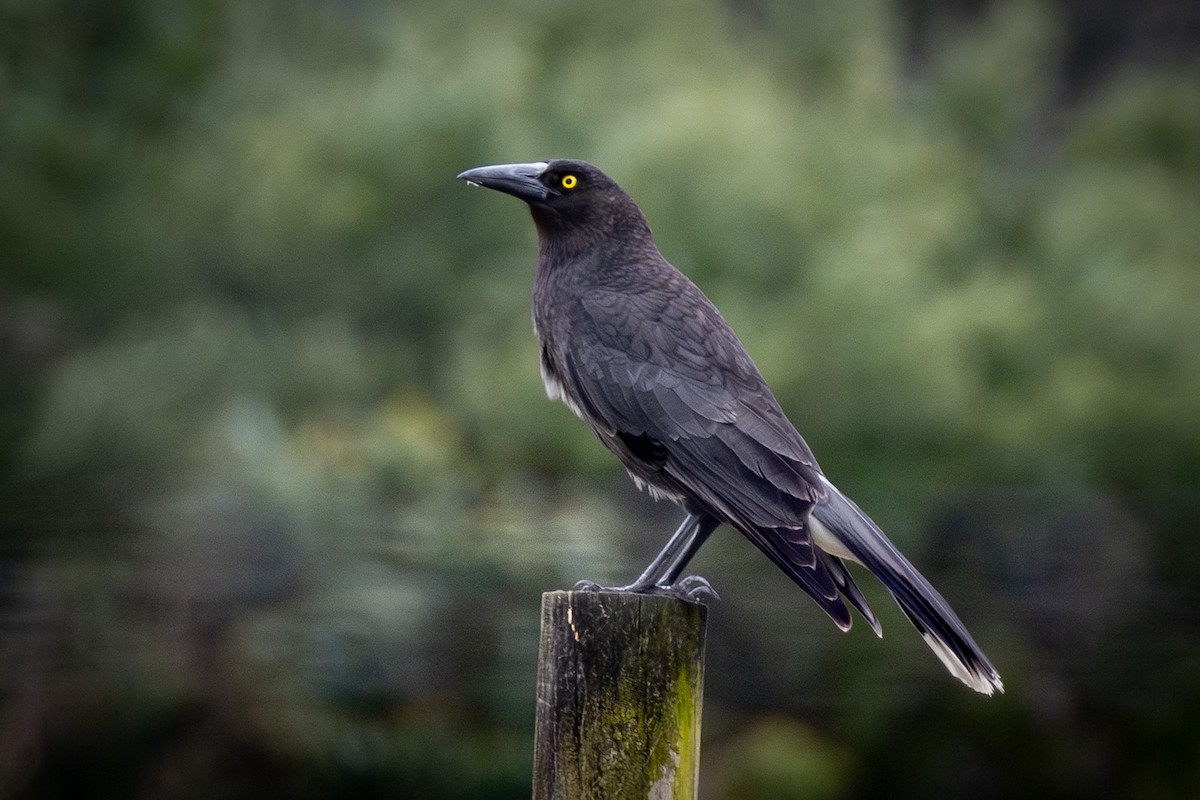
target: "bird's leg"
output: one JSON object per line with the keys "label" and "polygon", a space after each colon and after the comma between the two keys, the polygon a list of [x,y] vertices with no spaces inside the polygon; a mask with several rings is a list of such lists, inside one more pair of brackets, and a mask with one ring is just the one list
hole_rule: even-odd
{"label": "bird's leg", "polygon": [[[668,586],[676,585],[679,580],[679,576],[690,561],[711,534],[721,523],[715,518],[704,515],[697,522],[694,533],[690,539],[674,559],[658,581],[659,585]],[[707,581],[697,576],[690,576],[683,581],[703,581],[707,587]],[[709,591],[713,591],[709,585]]]}
{"label": "bird's leg", "polygon": [[632,591],[644,591],[656,586],[669,585],[670,581],[665,579],[677,557],[688,550],[702,519],[699,515],[689,514],[659,553],[636,580],[625,589]]}
{"label": "bird's leg", "polygon": [[607,588],[615,591],[644,592],[650,591],[659,585],[662,578],[669,570],[672,562],[685,547],[701,520],[701,515],[689,514],[661,551],[634,582],[626,586],[618,587],[603,587],[590,581],[581,581],[575,588],[590,591],[595,591]]}
{"label": "bird's leg", "polygon": [[597,591],[604,590],[669,595],[692,601],[701,600],[705,595],[718,596],[706,580],[698,576],[690,576],[676,583],[679,574],[720,522],[706,515],[689,513],[661,551],[633,583],[620,587],[603,587],[591,581],[581,581],[575,588],[582,591]]}

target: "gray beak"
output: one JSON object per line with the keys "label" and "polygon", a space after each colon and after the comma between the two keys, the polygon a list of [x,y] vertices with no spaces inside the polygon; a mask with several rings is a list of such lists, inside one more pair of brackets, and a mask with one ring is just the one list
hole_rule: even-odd
{"label": "gray beak", "polygon": [[460,173],[457,177],[466,181],[470,184],[500,191],[514,196],[527,202],[540,202],[557,193],[542,183],[539,178],[548,166],[548,162],[529,162],[478,167]]}

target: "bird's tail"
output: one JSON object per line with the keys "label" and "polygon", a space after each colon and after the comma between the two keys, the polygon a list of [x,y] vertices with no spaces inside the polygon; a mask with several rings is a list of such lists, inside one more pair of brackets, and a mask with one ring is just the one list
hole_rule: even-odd
{"label": "bird's tail", "polygon": [[860,563],[884,584],[911,622],[950,672],[973,689],[987,695],[1004,690],[999,675],[946,601],[906,559],[857,505],[826,480],[827,499],[815,505],[811,512],[813,540],[823,551]]}

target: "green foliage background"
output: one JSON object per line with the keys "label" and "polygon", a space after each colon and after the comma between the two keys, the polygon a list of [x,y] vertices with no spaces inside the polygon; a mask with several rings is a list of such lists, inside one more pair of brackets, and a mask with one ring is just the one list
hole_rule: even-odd
{"label": "green foliage background", "polygon": [[843,637],[788,582],[732,533],[714,538],[695,565],[723,592],[711,618],[702,783],[705,798],[1198,796],[1200,786],[1200,549],[1200,70],[1193,59],[1117,59],[1082,83],[1064,78],[1063,55],[1080,38],[1068,5],[1006,0],[967,14],[950,5],[855,2],[410,2],[5,2],[0,18],[0,797],[527,797],[538,593],[583,579],[622,580],[636,573],[674,525],[675,511],[642,499],[582,425],[543,397],[528,316],[535,234],[519,202],[468,190],[452,176],[474,165],[572,155],[600,164],[641,202],[662,247],[723,309],[832,478],[864,506],[952,601],[1004,675],[1007,695],[984,701],[950,680],[878,587],[868,587],[888,634],[881,643],[860,628]]}

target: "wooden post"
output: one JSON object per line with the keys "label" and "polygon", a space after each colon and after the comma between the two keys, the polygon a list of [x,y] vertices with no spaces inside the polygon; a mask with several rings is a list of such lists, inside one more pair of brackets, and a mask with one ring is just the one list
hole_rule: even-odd
{"label": "wooden post", "polygon": [[698,780],[706,607],[674,598],[612,592],[556,592],[544,593],[538,669],[533,799],[562,800],[645,798],[652,800],[695,800]]}

